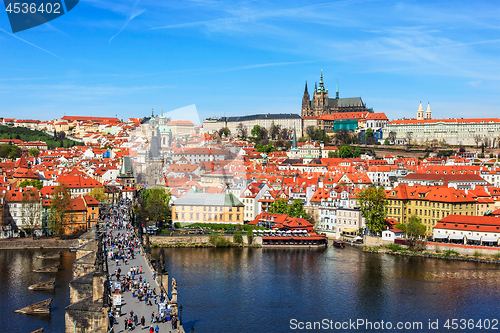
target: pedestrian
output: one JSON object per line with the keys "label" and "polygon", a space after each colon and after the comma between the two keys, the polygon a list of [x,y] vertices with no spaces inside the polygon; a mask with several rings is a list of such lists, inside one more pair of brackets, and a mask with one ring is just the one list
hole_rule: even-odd
{"label": "pedestrian", "polygon": [[159,333],[159,328],[157,324],[155,327],[155,332],[158,333]]}
{"label": "pedestrian", "polygon": [[141,324],[143,330],[145,326],[145,319],[143,315],[141,318]]}
{"label": "pedestrian", "polygon": [[152,312],[151,317],[151,322],[153,322],[154,318],[154,312]]}
{"label": "pedestrian", "polygon": [[125,328],[123,329],[127,330],[128,322],[126,318],[125,318],[124,322]]}
{"label": "pedestrian", "polygon": [[140,269],[140,273],[142,276],[143,269],[141,264]]}

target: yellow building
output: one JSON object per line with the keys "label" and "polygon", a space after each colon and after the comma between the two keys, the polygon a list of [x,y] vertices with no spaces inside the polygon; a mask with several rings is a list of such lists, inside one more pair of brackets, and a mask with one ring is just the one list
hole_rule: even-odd
{"label": "yellow building", "polygon": [[476,215],[476,202],[475,198],[464,190],[438,186],[410,186],[406,184],[401,184],[391,190],[385,192],[388,200],[387,217],[402,223],[407,223],[410,216],[415,215],[421,218],[422,223],[426,226],[426,235],[432,235],[433,228],[439,220],[449,215]]}
{"label": "yellow building", "polygon": [[232,224],[244,224],[244,204],[239,201],[238,198],[231,193],[210,193],[195,193],[190,191],[176,200],[172,205],[172,223],[181,223],[181,225],[187,225],[195,223],[209,223]]}

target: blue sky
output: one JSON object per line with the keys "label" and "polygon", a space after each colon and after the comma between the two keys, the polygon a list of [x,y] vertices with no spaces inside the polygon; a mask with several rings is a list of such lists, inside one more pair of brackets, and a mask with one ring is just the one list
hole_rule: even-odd
{"label": "blue sky", "polygon": [[341,97],[360,97],[377,112],[385,112],[390,119],[415,117],[419,101],[430,102],[434,118],[467,117],[498,117],[500,108],[500,3],[496,1],[333,1],[238,1],[186,0],[175,1],[131,0],[82,0],[73,10],[48,24],[12,34],[5,10],[0,12],[0,117],[52,119],[67,115],[116,116],[122,118],[147,116],[153,109],[167,111],[195,104],[201,119],[212,116],[241,115],[256,113],[299,113],[306,79],[311,92],[322,68],[326,86],[333,96],[338,79]]}

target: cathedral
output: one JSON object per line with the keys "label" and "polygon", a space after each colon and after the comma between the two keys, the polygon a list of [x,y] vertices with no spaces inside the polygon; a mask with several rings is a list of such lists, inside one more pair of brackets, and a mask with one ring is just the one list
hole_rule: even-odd
{"label": "cathedral", "polygon": [[311,101],[306,81],[305,89],[302,101],[302,108],[301,117],[316,117],[327,114],[346,112],[365,112],[363,111],[373,112],[368,110],[360,97],[350,98],[339,98],[338,82],[335,98],[329,98],[328,89],[325,89],[323,81],[322,70],[318,87],[317,83],[315,85],[313,98]]}

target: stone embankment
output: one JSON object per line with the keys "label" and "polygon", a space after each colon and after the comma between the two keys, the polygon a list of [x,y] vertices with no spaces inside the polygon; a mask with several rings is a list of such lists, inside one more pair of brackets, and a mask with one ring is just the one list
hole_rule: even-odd
{"label": "stone embankment", "polygon": [[39,248],[48,249],[67,249],[71,247],[78,246],[78,240],[65,240],[54,238],[34,240],[30,238],[17,238],[13,239],[4,239],[0,240],[0,250],[15,249],[41,249]]}
{"label": "stone embankment", "polygon": [[[185,235],[181,236],[150,236],[150,241],[153,246],[167,247],[173,246],[178,247],[209,247],[214,246],[210,244],[209,235]],[[225,238],[230,242],[233,242],[233,235],[219,235]],[[246,235],[242,235],[243,245],[248,245],[248,240]],[[254,237],[252,244],[258,246],[257,237]]]}

